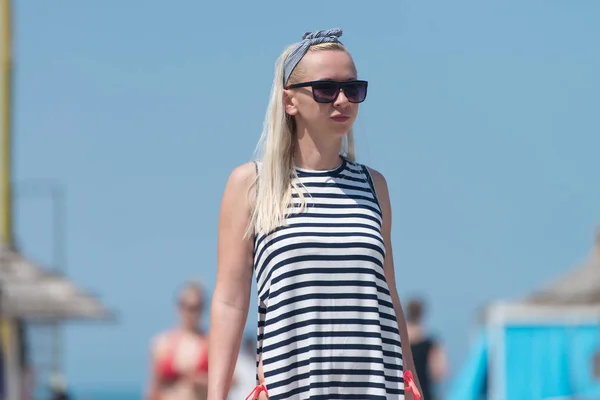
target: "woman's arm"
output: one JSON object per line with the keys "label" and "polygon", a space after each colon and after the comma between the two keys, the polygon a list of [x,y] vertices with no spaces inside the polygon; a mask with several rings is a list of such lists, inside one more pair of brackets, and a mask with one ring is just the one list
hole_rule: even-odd
{"label": "woman's arm", "polygon": [[431,375],[435,383],[439,383],[443,381],[447,377],[448,369],[446,353],[444,346],[440,343],[434,343],[434,344],[429,353],[428,358],[428,363]]}
{"label": "woman's arm", "polygon": [[391,238],[392,214],[391,205],[387,183],[383,175],[377,171],[370,169],[383,217],[383,221],[382,232],[386,249],[386,255],[384,265],[384,271],[396,314],[401,339],[404,369],[412,371],[413,376],[420,391],[421,389],[415,369],[410,345],[405,317],[403,311],[398,294],[396,286]]}
{"label": "woman's arm", "polygon": [[146,395],[146,400],[160,400],[160,383],[157,374],[157,370],[156,366],[157,362],[157,351],[158,339],[156,339],[151,342],[150,351],[150,375]]}
{"label": "woman's arm", "polygon": [[253,272],[253,239],[243,239],[250,216],[254,192],[252,189],[256,175],[254,163],[247,163],[235,169],[230,176],[225,189],[221,205],[218,233],[218,263],[216,284],[212,300],[209,336],[208,400],[225,400],[228,394],[248,312]]}

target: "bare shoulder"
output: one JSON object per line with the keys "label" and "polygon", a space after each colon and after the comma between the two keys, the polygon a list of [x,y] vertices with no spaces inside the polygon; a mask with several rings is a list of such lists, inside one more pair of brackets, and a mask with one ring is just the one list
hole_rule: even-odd
{"label": "bare shoulder", "polygon": [[227,183],[225,190],[225,197],[228,197],[236,202],[249,199],[248,195],[250,190],[254,185],[256,178],[256,164],[253,162],[248,162],[234,168],[229,177]]}
{"label": "bare shoulder", "polygon": [[384,201],[389,197],[387,181],[383,174],[377,170],[370,167],[366,167],[371,175],[377,194],[380,199]]}
{"label": "bare shoulder", "polygon": [[173,333],[172,331],[165,331],[157,334],[151,338],[150,342],[150,346],[151,352],[155,355],[159,355],[163,353],[168,346],[169,342],[172,337]]}
{"label": "bare shoulder", "polygon": [[256,164],[253,162],[248,162],[234,168],[229,177],[228,181],[227,186],[237,189],[247,189],[252,186],[255,180],[256,176]]}

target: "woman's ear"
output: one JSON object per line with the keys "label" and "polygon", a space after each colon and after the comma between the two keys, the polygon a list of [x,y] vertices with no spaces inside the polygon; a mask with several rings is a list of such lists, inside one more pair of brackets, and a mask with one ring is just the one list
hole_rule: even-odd
{"label": "woman's ear", "polygon": [[291,116],[295,116],[298,112],[297,108],[294,103],[295,103],[294,94],[292,90],[288,89],[284,89],[283,94],[283,102],[286,114],[290,115]]}

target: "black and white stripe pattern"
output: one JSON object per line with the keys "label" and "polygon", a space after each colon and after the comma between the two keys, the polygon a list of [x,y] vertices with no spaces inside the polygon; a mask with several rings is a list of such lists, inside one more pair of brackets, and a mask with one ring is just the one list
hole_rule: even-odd
{"label": "black and white stripe pattern", "polygon": [[298,169],[298,179],[308,191],[307,206],[301,213],[297,202],[291,205],[293,213],[287,218],[288,225],[269,234],[256,236],[254,262],[259,298],[258,353],[262,353],[263,369],[270,400],[291,399],[314,399],[321,400],[344,399],[404,399],[402,352],[397,322],[383,268],[385,248],[381,232],[382,216],[367,169],[344,159],[340,167],[331,171],[314,172]]}

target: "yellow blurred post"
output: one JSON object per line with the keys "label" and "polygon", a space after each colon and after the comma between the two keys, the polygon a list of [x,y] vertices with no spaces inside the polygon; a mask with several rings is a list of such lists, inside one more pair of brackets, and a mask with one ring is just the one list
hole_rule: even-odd
{"label": "yellow blurred post", "polygon": [[[12,87],[13,83],[12,76],[12,19],[11,0],[2,0],[2,82],[3,86],[2,103],[2,169],[0,185],[2,189],[2,238],[5,244],[12,248],[14,243],[13,232],[12,195]],[[19,394],[19,385],[18,378],[20,374],[15,368],[20,368],[14,357],[17,352],[18,340],[15,336],[16,330],[16,322],[2,315],[1,325],[2,347],[2,353],[5,372],[5,399],[18,398]],[[15,371],[17,380],[15,383]]]}
{"label": "yellow blurred post", "polygon": [[2,174],[1,178],[2,194],[2,212],[3,216],[2,227],[2,238],[7,245],[12,247],[13,243],[12,186],[12,80],[12,26],[11,0],[2,0],[3,51],[2,55],[3,71],[2,131]]}

